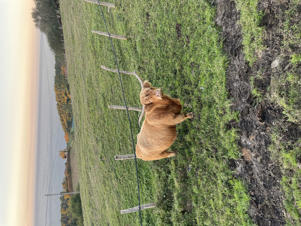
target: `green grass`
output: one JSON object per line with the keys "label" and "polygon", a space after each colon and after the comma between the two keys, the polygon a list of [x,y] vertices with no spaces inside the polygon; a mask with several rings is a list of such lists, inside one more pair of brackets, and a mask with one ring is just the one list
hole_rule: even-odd
{"label": "green grass", "polygon": [[301,54],[292,54],[291,57],[291,63],[294,65],[298,65],[296,64],[301,63]]}
{"label": "green grass", "polygon": [[290,61],[291,65],[290,70],[279,76],[273,76],[271,79],[271,86],[270,99],[274,102],[278,104],[283,108],[283,112],[287,117],[289,121],[296,123],[300,125],[301,123],[301,81],[301,75],[299,69],[301,65],[301,57],[300,52],[295,51],[301,48],[301,21],[298,19],[301,17],[299,12],[299,18],[295,16],[300,8],[300,2],[296,1],[292,1],[289,5],[288,9],[285,13],[286,19],[283,24],[283,42],[281,48],[282,54],[290,56]]}
{"label": "green grass", "polygon": [[249,62],[250,65],[253,65],[261,51],[263,51],[264,47],[262,42],[263,36],[263,28],[259,27],[259,24],[262,17],[262,13],[257,11],[257,6],[258,0],[235,0],[236,7],[240,13],[239,23],[241,26],[242,31],[243,39],[242,43],[244,48],[245,59]]}
{"label": "green grass", "polygon": [[300,190],[301,178],[301,173],[300,164],[297,159],[301,159],[301,139],[300,139],[294,143],[288,142],[284,142],[281,136],[279,131],[274,131],[272,138],[272,144],[269,149],[273,155],[274,159],[278,159],[281,166],[283,176],[281,180],[281,185],[283,189],[285,196],[284,205],[287,213],[286,216],[287,225],[300,225],[300,220],[301,216],[300,212],[301,208],[301,194]]}
{"label": "green grass", "polygon": [[[301,82],[300,84],[301,77],[299,68],[301,63],[300,52],[295,51],[300,48],[301,32],[301,21],[296,17],[298,10],[300,7],[300,0],[289,2],[288,9],[285,13],[286,19],[282,25],[283,29],[282,31],[283,39],[281,49],[281,55],[290,57],[290,69],[278,76],[272,76],[271,79],[270,92],[267,99],[279,105],[283,109],[283,113],[286,117],[286,120],[295,123],[300,129],[301,121]],[[301,178],[300,160],[301,156],[301,140],[293,141],[288,140],[283,136],[283,132],[287,132],[288,128],[281,124],[280,124],[273,127],[272,142],[270,149],[276,160],[278,160],[281,166],[283,176],[281,182],[282,187],[285,195],[284,205],[287,213],[286,216],[287,225],[300,225],[301,211],[301,194],[300,190]]]}
{"label": "green grass", "polygon": [[[256,98],[257,102],[266,101],[270,101],[279,106],[283,109],[283,113],[286,117],[286,121],[292,122],[300,126],[301,124],[301,81],[300,69],[301,57],[300,52],[295,51],[300,48],[301,32],[301,23],[297,13],[301,3],[297,0],[289,2],[288,9],[285,13],[286,19],[283,24],[279,24],[283,29],[279,31],[283,36],[280,59],[285,56],[289,56],[291,66],[289,70],[279,75],[272,75],[268,95],[262,95],[254,85],[255,78],[258,78],[258,75],[250,77],[250,82],[252,89],[252,95]],[[289,130],[282,124],[277,123],[272,129],[272,143],[270,148],[274,161],[279,163],[281,167],[283,176],[281,181],[281,185],[285,195],[284,205],[286,212],[286,220],[288,225],[298,225],[300,220],[301,196],[300,190],[301,176],[300,164],[297,160],[301,155],[301,145],[300,140],[296,142],[288,141],[283,136],[283,130]],[[257,0],[244,1],[240,0],[236,0],[237,7],[240,12],[240,24],[242,28],[245,59],[252,65],[256,60],[258,52],[264,49],[262,45],[263,34],[264,30],[258,26],[262,15],[257,10]]]}
{"label": "green grass", "polygon": [[[239,158],[236,130],[227,129],[227,123],[232,120],[238,120],[238,115],[230,110],[230,102],[225,85],[227,60],[222,51],[221,36],[215,25],[215,8],[206,1],[142,1],[134,0],[130,2],[121,0],[115,3],[117,7],[109,13],[104,9],[111,33],[128,36],[128,41],[114,40],[120,65],[122,70],[135,71],[143,78],[149,80],[156,86],[162,87],[166,94],[181,98],[181,102],[189,104],[183,108],[185,112],[194,111],[195,118],[178,126],[178,139],[172,147],[179,154],[174,158],[151,162],[138,161],[142,203],[156,202],[159,208],[143,211],[143,220],[145,225],[250,225],[251,223],[246,212],[249,205],[249,199],[243,184],[235,178],[228,166],[229,160]],[[85,225],[131,225],[138,224],[138,214],[120,215],[119,210],[137,206],[137,190],[134,161],[114,161],[113,156],[117,154],[127,154],[132,152],[128,122],[124,111],[109,110],[107,106],[111,104],[123,105],[117,74],[101,71],[100,66],[104,65],[111,68],[116,68],[108,38],[92,34],[91,30],[105,31],[99,8],[95,5],[73,0],[61,0],[61,4],[69,82],[71,91],[75,125],[75,137],[72,144],[78,155],[80,171],[80,187]],[[139,85],[135,78],[123,75],[122,79],[126,89],[126,96],[129,106],[139,106]],[[138,116],[136,112],[130,112],[135,134],[139,132],[137,124]]]}
{"label": "green grass", "polygon": [[288,72],[281,75],[277,77],[272,77],[271,82],[270,92],[269,99],[278,104],[283,110],[283,112],[286,116],[288,121],[300,124],[301,112],[301,106],[300,108],[301,98],[300,93],[301,87],[300,78],[301,80],[301,75],[296,72],[292,71],[293,72]]}
{"label": "green grass", "polygon": [[260,103],[264,98],[263,92],[259,89],[256,87],[255,82],[256,79],[261,80],[262,78],[262,72],[258,72],[255,76],[251,76],[250,79],[251,92],[256,101],[256,103]]}
{"label": "green grass", "polygon": [[[283,24],[279,24],[283,29],[278,31],[283,35],[280,58],[286,56],[290,56],[290,69],[280,75],[272,75],[268,95],[262,95],[254,86],[254,81],[258,76],[254,76],[250,78],[252,90],[252,94],[259,102],[263,100],[270,101],[279,106],[283,109],[283,113],[286,117],[286,121],[292,122],[300,126],[301,124],[301,85],[300,81],[301,77],[299,67],[300,69],[301,57],[300,52],[295,51],[300,48],[301,32],[301,23],[297,13],[301,2],[297,0],[289,2],[288,9],[285,13],[286,19]],[[295,141],[288,141],[286,137],[283,137],[283,133],[288,129],[282,123],[278,123],[272,128],[273,134],[271,135],[272,141],[270,148],[274,161],[280,164],[283,176],[281,180],[281,184],[285,197],[284,204],[286,212],[286,220],[288,225],[300,225],[301,194],[300,189],[301,179],[301,173],[299,160],[301,156],[301,140]],[[256,53],[263,49],[262,42],[264,30],[258,26],[261,18],[261,12],[257,12],[257,0],[244,1],[240,0],[236,0],[237,7],[240,11],[240,23],[242,27],[244,52],[246,60],[252,65],[256,60]]]}

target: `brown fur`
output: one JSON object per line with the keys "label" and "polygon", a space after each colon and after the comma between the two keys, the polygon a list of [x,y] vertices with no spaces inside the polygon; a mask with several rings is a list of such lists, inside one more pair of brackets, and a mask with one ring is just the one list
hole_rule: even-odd
{"label": "brown fur", "polygon": [[172,98],[162,93],[162,90],[151,86],[151,85],[148,81],[144,81],[143,88],[140,93],[140,100],[141,104],[145,105],[145,119],[142,126],[141,130],[137,137],[136,153],[136,157],[146,161],[157,160],[170,157],[175,156],[175,152],[167,152],[168,148],[173,144],[176,139],[176,125],[184,121],[185,119],[193,117],[192,113],[185,115],[181,113],[182,107],[179,99]]}

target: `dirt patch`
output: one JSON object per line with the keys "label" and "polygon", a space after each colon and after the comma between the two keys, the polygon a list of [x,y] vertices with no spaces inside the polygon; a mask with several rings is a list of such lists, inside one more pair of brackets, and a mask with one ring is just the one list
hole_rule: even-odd
{"label": "dirt patch", "polygon": [[264,14],[261,24],[265,30],[264,44],[267,48],[261,53],[259,58],[251,68],[245,60],[243,52],[241,28],[238,22],[240,16],[236,9],[235,1],[217,0],[215,2],[217,9],[217,17],[216,22],[222,29],[222,34],[224,42],[224,50],[228,56],[229,64],[227,71],[227,86],[230,96],[233,100],[233,110],[240,112],[240,119],[239,123],[230,123],[228,127],[234,127],[240,130],[239,146],[241,146],[242,158],[238,160],[234,160],[228,165],[236,172],[236,176],[242,179],[246,183],[249,194],[251,198],[248,214],[254,222],[259,225],[285,225],[285,210],[283,205],[284,195],[282,191],[280,183],[282,176],[281,169],[278,162],[274,161],[271,157],[268,148],[271,142],[270,136],[272,127],[277,124],[281,123],[296,128],[294,134],[300,134],[299,128],[286,122],[280,108],[272,104],[265,98],[259,100],[252,96],[251,91],[250,78],[260,72],[262,78],[253,80],[255,87],[260,91],[263,96],[268,92],[268,88],[270,84],[271,77],[284,72],[288,69],[288,62],[289,58],[284,56],[279,57],[281,53],[282,36],[281,31],[281,23],[285,18],[284,12],[287,8],[287,1],[261,1],[258,7]]}

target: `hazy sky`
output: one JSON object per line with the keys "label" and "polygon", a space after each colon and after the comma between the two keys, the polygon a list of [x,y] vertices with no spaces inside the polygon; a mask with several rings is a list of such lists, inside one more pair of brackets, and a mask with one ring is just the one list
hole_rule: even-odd
{"label": "hazy sky", "polygon": [[0,105],[1,109],[0,114],[0,143],[1,147],[0,156],[0,226],[16,226],[20,225],[29,226],[33,226],[33,206],[34,162],[35,158],[34,151],[36,144],[36,125],[37,83],[38,47],[39,46],[38,31],[34,28],[31,17],[31,12],[34,5],[32,0],[0,0],[0,24],[1,28],[0,43]]}
{"label": "hazy sky", "polygon": [[54,196],[46,197],[45,194],[52,193],[59,193],[62,189],[62,183],[64,178],[65,162],[59,155],[59,151],[66,148],[66,143],[64,137],[64,132],[61,125],[56,105],[56,98],[54,90],[55,70],[55,57],[49,46],[47,38],[45,34],[42,34],[40,40],[39,69],[39,91],[38,112],[37,141],[35,179],[35,192],[34,225],[37,226],[57,226],[61,225],[60,218],[61,218],[60,203],[60,196]]}

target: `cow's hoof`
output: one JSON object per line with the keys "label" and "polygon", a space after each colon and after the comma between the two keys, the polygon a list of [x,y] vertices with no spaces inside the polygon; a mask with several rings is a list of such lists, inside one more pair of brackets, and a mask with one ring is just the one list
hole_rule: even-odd
{"label": "cow's hoof", "polygon": [[187,114],[186,115],[187,118],[192,119],[194,117],[192,112],[191,112]]}
{"label": "cow's hoof", "polygon": [[170,152],[168,156],[169,158],[172,157],[176,156],[176,153],[174,152]]}

